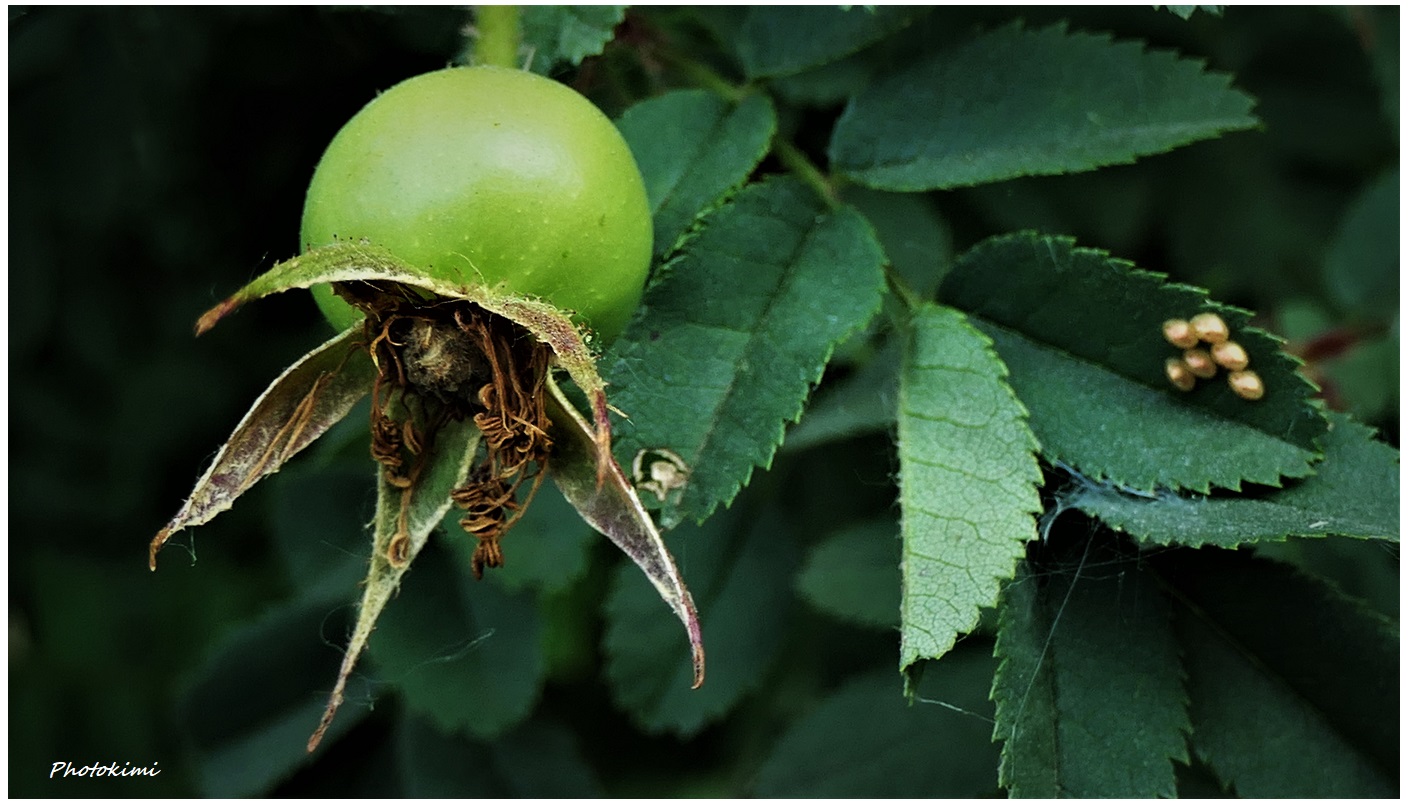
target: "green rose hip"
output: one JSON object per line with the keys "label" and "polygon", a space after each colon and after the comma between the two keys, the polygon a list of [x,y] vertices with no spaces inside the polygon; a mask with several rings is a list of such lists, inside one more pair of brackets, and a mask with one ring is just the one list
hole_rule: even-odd
{"label": "green rose hip", "polygon": [[[629,149],[613,124],[589,101],[566,86],[531,73],[492,67],[449,68],[408,79],[376,97],[344,126],[326,150],[310,184],[302,220],[302,248],[306,250],[340,242],[377,244],[434,278],[458,283],[477,282],[536,297],[575,313],[606,342],[618,335],[639,302],[652,252],[651,216],[641,176]],[[321,309],[336,329],[346,328],[362,315],[323,286],[313,291]]]}

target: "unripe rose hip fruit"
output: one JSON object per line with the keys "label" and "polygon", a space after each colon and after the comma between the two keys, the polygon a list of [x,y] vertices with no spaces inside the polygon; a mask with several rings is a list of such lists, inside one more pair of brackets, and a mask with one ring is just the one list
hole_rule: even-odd
{"label": "unripe rose hip fruit", "polygon": [[[306,250],[338,242],[371,241],[434,277],[455,282],[504,283],[512,292],[538,297],[573,312],[608,342],[621,330],[640,300],[652,253],[652,222],[643,182],[630,150],[614,125],[592,103],[566,86],[528,72],[491,67],[459,67],[413,77],[377,96],[338,132],[319,163],[309,188],[302,221],[301,246]],[[347,328],[362,315],[323,286],[313,290],[321,310],[337,329]]]}

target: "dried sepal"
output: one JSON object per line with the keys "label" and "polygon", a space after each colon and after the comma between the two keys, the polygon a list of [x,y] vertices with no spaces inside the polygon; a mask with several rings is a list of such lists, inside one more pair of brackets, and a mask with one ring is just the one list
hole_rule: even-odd
{"label": "dried sepal", "polygon": [[547,387],[550,394],[547,402],[556,448],[549,467],[550,474],[562,493],[589,525],[612,540],[646,575],[685,627],[692,654],[693,687],[700,687],[704,678],[704,650],[698,616],[690,594],[655,524],[620,467],[608,453],[606,477],[600,483],[596,471],[602,467],[600,450],[593,431],[550,376]]}
{"label": "dried sepal", "polygon": [[[371,244],[340,243],[312,250],[277,265],[201,316],[199,334],[245,303],[280,292],[327,283],[373,283],[394,284],[423,292],[428,302],[435,297],[472,302],[523,327],[539,341],[549,346],[558,365],[564,369],[588,398],[593,414],[593,428],[597,445],[610,443],[610,424],[604,383],[597,372],[595,359],[584,333],[565,313],[550,304],[472,281],[454,283],[432,277],[401,261],[386,250]],[[600,458],[598,481],[605,479],[607,456]]]}
{"label": "dried sepal", "polygon": [[365,353],[357,349],[359,329],[354,328],[326,342],[291,365],[261,394],[222,447],[174,518],[156,535],[149,547],[149,567],[155,571],[157,553],[172,534],[182,529],[204,523],[232,506],[235,500],[262,478],[277,471],[284,463],[341,420],[370,389],[375,372]]}
{"label": "dried sepal", "polygon": [[[202,316],[197,329],[201,333],[244,303],[274,293],[326,283],[367,315],[360,326],[339,338],[351,346],[360,329],[361,391],[372,390],[372,455],[380,465],[374,547],[359,616],[325,713],[307,748],[315,749],[342,702],[344,689],[376,621],[433,528],[454,503],[467,510],[462,525],[479,540],[471,568],[476,575],[504,560],[498,540],[522,513],[546,469],[586,521],[613,540],[641,568],[685,626],[692,651],[696,688],[704,679],[704,655],[699,622],[691,597],[655,526],[612,456],[606,396],[586,334],[566,314],[546,303],[475,283],[450,283],[426,276],[378,247],[340,243],[279,264]],[[562,367],[587,396],[592,413],[590,424],[564,399],[551,374],[553,366]],[[534,482],[522,503],[516,490],[530,479]],[[487,449],[471,471],[482,434]],[[270,456],[280,462],[288,453],[277,450]]]}
{"label": "dried sepal", "polygon": [[342,702],[347,681],[369,639],[378,619],[393,595],[410,564],[424,547],[431,533],[452,506],[449,491],[465,478],[479,445],[478,433],[471,423],[452,421],[445,424],[427,453],[423,471],[415,485],[401,489],[379,478],[373,549],[356,623],[348,643],[338,676],[321,720],[308,742],[307,749],[310,753],[318,746]]}

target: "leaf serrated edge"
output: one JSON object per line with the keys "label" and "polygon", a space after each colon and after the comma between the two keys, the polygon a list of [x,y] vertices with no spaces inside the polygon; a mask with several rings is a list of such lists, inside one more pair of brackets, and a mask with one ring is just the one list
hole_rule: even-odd
{"label": "leaf serrated edge", "polygon": [[[701,230],[701,224],[708,216],[726,205],[748,182],[753,171],[770,151],[778,129],[777,111],[771,97],[766,93],[747,90],[735,99],[720,99],[704,90],[680,90],[675,92],[683,94],[700,94],[713,101],[721,101],[722,113],[712,121],[709,133],[700,143],[654,208],[653,219],[674,198],[682,183],[696,167],[701,155],[710,148],[715,137],[743,108],[745,104],[758,99],[765,105],[768,123],[768,135],[749,156],[747,169],[685,221],[671,244],[656,244],[653,249],[655,264],[661,268],[653,272],[652,283],[661,275],[665,264],[678,257]],[[634,106],[623,113],[619,121],[624,120],[638,107]],[[660,96],[640,103],[651,103],[667,96]]]}
{"label": "leaf serrated edge", "polygon": [[[981,609],[1000,606],[1005,581],[1012,581],[1019,566],[1024,560],[1027,542],[1038,538],[1036,518],[1043,508],[1037,491],[1043,482],[1043,474],[1036,458],[1042,447],[1029,425],[1029,411],[1007,382],[1010,372],[990,337],[969,322],[970,314],[953,307],[931,303],[914,314],[900,369],[903,378],[909,365],[913,341],[916,337],[915,320],[922,315],[956,316],[977,342],[977,347],[999,372],[991,380],[1003,387],[1006,399],[1015,409],[1009,421],[1019,424],[1026,439],[1025,454],[1028,460],[1026,465],[1030,472],[1023,480],[1032,487],[1035,502],[1025,512],[1034,518],[1033,531],[1011,557],[1010,570],[1005,574],[991,578],[996,585],[991,601],[983,605],[974,604],[974,620],[968,631],[978,624]],[[902,505],[902,523],[899,531],[902,541],[902,629],[906,624],[904,618],[906,598],[906,561],[909,550],[905,527],[906,509]],[[910,659],[906,658],[906,644],[903,638],[899,665],[909,694],[912,682],[909,672],[912,665],[924,659],[940,657],[923,657],[913,652]],[[905,401],[903,380],[898,380],[897,419],[899,423]],[[898,458],[904,458],[898,427],[897,442]],[[962,632],[958,632],[950,641],[951,649]]]}
{"label": "leaf serrated edge", "polygon": [[[828,343],[816,373],[807,382],[803,396],[798,400],[796,412],[780,419],[767,442],[754,445],[765,456],[760,459],[750,456],[750,463],[742,477],[738,479],[700,513],[689,515],[698,524],[704,523],[720,506],[729,507],[741,491],[748,486],[756,469],[770,469],[779,448],[784,442],[789,426],[799,423],[813,390],[822,378],[837,348],[854,335],[863,331],[882,308],[887,284],[884,272],[878,271],[874,302],[865,316],[857,319],[847,331]],[[847,214],[862,226],[870,244],[874,245],[881,260],[879,267],[884,267],[886,260],[885,252],[870,221],[854,206],[844,205],[820,215],[831,217]],[[678,504],[668,502],[663,510],[663,521],[671,525],[677,524],[684,515]],[[818,231],[817,220],[808,230],[798,252],[803,253]],[[697,449],[694,456],[701,454]]]}
{"label": "leaf serrated edge", "polygon": [[887,171],[904,170],[916,164],[916,158],[851,166],[839,159],[835,149],[836,134],[853,116],[859,94],[852,95],[834,127],[834,136],[828,148],[828,156],[838,173],[865,187],[893,192],[914,192],[972,187],[1031,176],[1053,176],[1087,172],[1107,166],[1135,164],[1141,158],[1167,153],[1199,141],[1218,137],[1227,132],[1261,127],[1261,122],[1252,114],[1257,100],[1233,85],[1234,75],[1225,71],[1209,69],[1208,60],[1182,54],[1175,49],[1154,47],[1141,40],[1121,40],[1107,32],[1069,31],[1067,21],[1061,21],[1042,28],[1028,28],[1020,18],[998,28],[982,32],[959,47],[969,47],[988,37],[1003,33],[1010,29],[1020,34],[1039,36],[1055,31],[1062,37],[1070,39],[1089,39],[1112,48],[1124,46],[1135,47],[1139,57],[1154,56],[1168,59],[1169,64],[1195,67],[1194,74],[1201,77],[1216,77],[1223,80],[1222,89],[1242,97],[1246,103],[1245,117],[1248,123],[1233,122],[1217,127],[1215,132],[1172,142],[1169,146],[1151,151],[1136,151],[1128,158],[1050,170],[1020,170],[979,180],[967,180],[938,184],[931,181],[915,181],[880,179],[867,175],[879,168]]}
{"label": "leaf serrated edge", "polygon": [[[1143,268],[1131,260],[1118,257],[1101,248],[1080,246],[1075,236],[1045,233],[1035,230],[1021,230],[991,236],[977,243],[955,259],[947,278],[972,254],[991,245],[1030,239],[1037,243],[1049,239],[1064,246],[1072,256],[1086,255],[1096,259],[1128,277],[1155,284],[1158,291],[1174,291],[1198,296],[1202,300],[1195,308],[1200,311],[1215,311],[1225,318],[1232,334],[1251,334],[1266,341],[1274,360],[1283,364],[1281,370],[1303,388],[1305,395],[1296,396],[1302,401],[1301,413],[1321,425],[1320,433],[1310,438],[1311,446],[1294,443],[1289,444],[1303,451],[1306,467],[1301,474],[1279,474],[1274,478],[1243,478],[1229,482],[1228,490],[1241,491],[1243,482],[1282,487],[1281,477],[1300,479],[1315,474],[1315,465],[1325,457],[1322,449],[1332,426],[1325,403],[1314,396],[1321,390],[1301,369],[1307,365],[1302,359],[1281,349],[1289,342],[1277,334],[1250,324],[1256,313],[1247,309],[1213,300],[1208,289],[1170,280],[1167,274]],[[1027,333],[959,308],[968,317],[976,317],[1078,362],[1096,367],[1120,378],[1158,392],[1169,392],[1165,386],[1127,375],[1096,360],[1073,353],[1064,347],[1031,338]],[[1085,469],[1084,474],[1093,480],[1118,486],[1128,484],[1097,471],[1089,473]],[[1203,487],[1183,486],[1201,493],[1209,493],[1211,480]],[[1041,453],[1051,461],[1064,462],[1043,447]],[[1188,316],[1189,313],[1168,311],[1166,316]],[[1252,429],[1276,437],[1260,427],[1248,425]],[[1228,419],[1225,415],[1210,411],[1211,416]]]}

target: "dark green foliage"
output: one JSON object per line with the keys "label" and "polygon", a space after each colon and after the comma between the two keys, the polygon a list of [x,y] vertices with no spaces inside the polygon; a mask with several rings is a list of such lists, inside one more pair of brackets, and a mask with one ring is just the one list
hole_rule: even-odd
{"label": "dark green foliage", "polygon": [[657,256],[673,253],[697,216],[712,207],[725,194],[743,183],[766,153],[776,128],[774,110],[766,95],[752,95],[733,105],[703,90],[683,90],[669,93],[634,105],[619,119],[619,126],[638,160],[654,215],[654,243]]}
{"label": "dark green foliage", "polygon": [[1229,88],[1229,77],[1206,72],[1198,62],[1181,61],[1169,52],[1144,52],[1138,43],[1114,43],[1105,37],[1066,31],[1061,25],[1035,31],[1014,25],[992,31],[953,51],[944,51],[876,80],[852,98],[834,133],[829,157],[844,174],[869,187],[903,191],[952,188],[1025,176],[1082,171],[1135,159],[1229,131],[1254,126],[1251,98]]}
{"label": "dark green foliage", "polygon": [[695,530],[684,526],[672,533],[672,549],[683,569],[689,571],[710,660],[710,688],[696,693],[689,689],[691,674],[685,642],[670,613],[660,608],[659,597],[635,568],[620,568],[604,607],[603,653],[614,699],[648,732],[670,731],[687,737],[728,711],[761,682],[782,645],[791,593],[787,585],[795,564],[794,536],[776,514],[756,515],[750,525],[732,511]]}
{"label": "dark green foliage", "polygon": [[625,6],[563,6],[536,5],[524,7],[522,11],[523,44],[520,48],[528,51],[532,59],[528,68],[540,73],[550,73],[561,64],[576,66],[585,58],[599,54],[613,36],[614,29],[623,19]]}
{"label": "dark green foliage", "polygon": [[1384,175],[1368,187],[1347,212],[1328,250],[1324,266],[1326,286],[1334,303],[1361,319],[1371,322],[1391,318],[1398,310],[1399,268],[1397,245],[1399,230],[1399,170]]}
{"label": "dark green foliage", "polygon": [[[1399,794],[1399,10],[1237,7],[531,7],[521,10],[520,63],[579,89],[616,118],[641,166],[654,215],[655,263],[643,307],[602,359],[620,464],[678,454],[688,472],[659,493],[638,487],[695,598],[708,655],[704,687],[694,691],[681,625],[644,577],[548,483],[503,543],[507,566],[472,579],[469,540],[438,495],[417,495],[414,526],[431,539],[396,588],[321,748],[303,751],[333,686],[368,573],[377,497],[365,404],[215,520],[177,535],[152,576],[144,551],[260,390],[330,334],[301,291],[249,305],[197,341],[190,330],[199,313],[297,251],[299,212],[314,165],[333,132],[380,90],[473,53],[473,12],[460,8],[13,8],[10,12],[10,796],[71,798],[228,796],[393,797],[1384,797]],[[1165,381],[1161,321],[1209,310],[1224,315],[1268,388],[1258,403],[1234,398],[1220,376],[1183,395]],[[55,761],[160,767],[157,777],[48,777]],[[463,458],[440,455],[433,474],[454,477]]]}
{"label": "dark green foliage", "polygon": [[753,794],[778,798],[825,797],[909,798],[930,797],[973,797],[986,795],[993,788],[994,750],[987,737],[991,726],[985,696],[994,665],[982,648],[965,648],[930,666],[924,686],[913,704],[896,697],[894,673],[880,670],[856,677],[837,688],[833,694],[788,729],[760,770]]}
{"label": "dark green foliage", "polygon": [[815,544],[795,583],[798,594],[812,606],[823,612],[861,625],[889,629],[896,627],[901,601],[901,546],[894,522],[874,521],[841,530]]}
{"label": "dark green foliage", "polygon": [[1326,456],[1314,477],[1289,483],[1283,490],[1270,490],[1257,497],[1197,497],[1165,492],[1153,497],[1127,494],[1109,486],[1082,484],[1068,503],[1142,540],[1160,544],[1214,545],[1228,547],[1300,536],[1341,536],[1399,541],[1398,453],[1373,438],[1367,428],[1342,416],[1333,416],[1331,430],[1325,440]]}
{"label": "dark green foliage", "polygon": [[[177,716],[188,734],[198,770],[199,792],[212,797],[245,797],[266,792],[307,763],[304,742],[323,711],[328,685],[336,674],[340,653],[323,641],[346,633],[350,626],[351,610],[344,610],[339,598],[324,597],[285,605],[223,637],[217,649],[193,673],[191,686],[184,691],[176,706]],[[350,693],[350,709],[339,715],[328,732],[332,740],[341,737],[366,715],[379,688],[371,682],[357,682]],[[229,704],[240,704],[240,710],[230,710]]]}
{"label": "dark green foliage", "polygon": [[495,584],[479,585],[463,573],[468,569],[473,542],[457,531],[441,544],[432,544],[415,568],[416,586],[405,581],[401,592],[388,607],[369,645],[378,676],[395,685],[408,706],[445,733],[460,733],[491,740],[519,723],[531,710],[538,697],[544,673],[541,618],[531,596],[506,594]]}
{"label": "dark green foliage", "polygon": [[[1173,284],[1098,251],[1074,246],[1069,240],[1028,233],[989,239],[962,256],[941,287],[941,298],[973,314],[1013,373],[1015,390],[1030,409],[1034,432],[1049,457],[1120,484],[1148,490],[1157,485],[1207,491],[1211,484],[1237,489],[1242,479],[1277,485],[1280,475],[1298,477],[1311,473],[1310,462],[1318,457],[1315,440],[1327,429],[1322,415],[1307,401],[1311,386],[1296,372],[1297,362],[1280,352],[1277,338],[1247,326],[1249,313],[1209,302],[1202,290]],[[1184,396],[1171,387],[1164,374],[1164,359],[1180,353],[1162,337],[1161,324],[1169,318],[1188,318],[1205,311],[1220,313],[1269,391],[1256,405],[1238,398],[1217,378]],[[1218,452],[1192,452],[1190,445],[1219,446]]]}
{"label": "dark green foliage", "polygon": [[639,452],[667,449],[679,456],[691,472],[688,485],[662,499],[648,495],[647,506],[662,506],[661,522],[667,529],[685,519],[704,520],[720,505],[729,503],[757,466],[767,468],[789,422],[797,420],[808,393],[838,342],[865,325],[880,305],[883,255],[867,222],[850,207],[829,213],[798,181],[779,179],[753,185],[710,216],[679,258],[664,266],[636,317],[606,359],[604,375],[612,389],[614,405],[629,416],[615,426],[617,458],[628,469]]}
{"label": "dark green foliage", "polygon": [[758,6],[750,9],[738,34],[737,51],[746,73],[753,77],[786,75],[840,59],[905,26],[925,10],[914,7],[873,7],[817,8],[778,6]]}
{"label": "dark green foliage", "polygon": [[1029,565],[1007,589],[995,653],[1002,659],[992,694],[996,704],[995,738],[1006,742],[999,777],[1011,797],[1113,798],[1143,796],[1175,797],[1174,761],[1186,761],[1184,736],[1189,730],[1178,650],[1169,623],[1169,604],[1158,583],[1143,575],[1134,563],[1084,548],[1075,565],[1040,573]]}
{"label": "dark green foliage", "polygon": [[[1157,565],[1158,574],[1182,594],[1176,621],[1187,661],[1194,752],[1237,794],[1248,797],[1391,796],[1398,792],[1399,732],[1385,717],[1399,713],[1398,625],[1315,579],[1301,576],[1280,565],[1221,554],[1216,564],[1211,557],[1179,554]],[[1315,768],[1298,761],[1317,760]]]}

